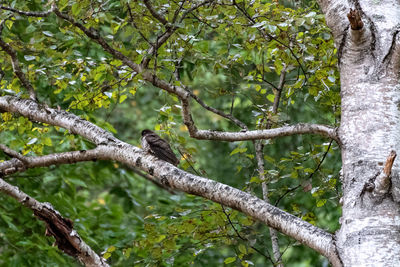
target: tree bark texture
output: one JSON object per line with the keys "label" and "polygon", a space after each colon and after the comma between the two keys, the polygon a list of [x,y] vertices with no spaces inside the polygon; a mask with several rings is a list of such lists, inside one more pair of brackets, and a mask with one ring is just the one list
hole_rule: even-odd
{"label": "tree bark texture", "polygon": [[179,169],[168,163],[158,159],[134,146],[130,145],[119,140],[110,133],[91,123],[67,112],[39,105],[35,101],[8,96],[0,97],[0,110],[18,113],[29,118],[34,121],[44,122],[55,126],[59,126],[84,137],[88,140],[99,145],[94,149],[85,151],[67,152],[38,157],[36,159],[22,158],[23,160],[15,158],[0,164],[0,173],[14,173],[19,168],[31,168],[41,166],[49,166],[53,164],[69,164],[75,162],[91,160],[114,160],[142,170],[158,179],[160,183],[168,187],[206,198],[213,201],[240,211],[293,238],[317,251],[328,258],[333,263],[338,265],[339,261],[333,235],[298,218],[248,193],[210,179],[191,174]]}
{"label": "tree bark texture", "polygon": [[400,152],[400,88],[399,83],[400,43],[399,39],[400,23],[400,1],[319,1],[328,25],[332,30],[338,50],[341,84],[341,124],[338,132],[342,150],[342,184],[343,188],[341,228],[337,233],[337,244],[340,257],[344,266],[400,266],[400,191],[399,162],[395,160],[391,172],[391,185],[384,194],[374,194],[374,183],[377,177],[382,174],[385,163],[392,150]]}

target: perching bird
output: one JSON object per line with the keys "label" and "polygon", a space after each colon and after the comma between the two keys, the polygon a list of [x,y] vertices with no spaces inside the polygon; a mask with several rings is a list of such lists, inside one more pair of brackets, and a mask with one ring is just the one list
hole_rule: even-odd
{"label": "perching bird", "polygon": [[178,165],[179,161],[179,160],[174,153],[171,148],[167,141],[166,141],[150,130],[146,129],[144,130],[143,130],[141,134],[142,134],[141,143],[143,150],[154,155],[155,156],[160,159],[168,162],[176,166]]}

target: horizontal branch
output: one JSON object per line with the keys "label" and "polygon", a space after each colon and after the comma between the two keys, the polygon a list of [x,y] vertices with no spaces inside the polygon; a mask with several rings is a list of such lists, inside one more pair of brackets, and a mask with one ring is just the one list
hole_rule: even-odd
{"label": "horizontal branch", "polygon": [[[50,124],[54,126],[67,127],[90,141],[100,145],[94,150],[84,152],[76,152],[78,156],[96,152],[96,158],[100,160],[114,160],[139,169],[148,173],[164,185],[190,194],[194,194],[240,211],[272,227],[321,253],[334,263],[339,261],[333,235],[273,206],[250,194],[213,180],[193,175],[177,168],[172,165],[144,152],[138,148],[118,140],[109,133],[93,124],[65,111],[58,111],[38,105],[32,100],[24,100],[9,96],[0,97],[0,110],[19,113],[33,120]],[[52,162],[61,162],[55,160]]]}
{"label": "horizontal branch", "polygon": [[[69,152],[57,153],[41,156],[33,157],[29,157],[23,156],[23,158],[19,157],[16,157],[10,160],[6,161],[0,163],[0,174],[8,175],[31,168],[40,167],[47,167],[53,165],[65,164],[69,164],[86,161],[95,161],[99,156],[99,148],[94,148],[96,149],[89,150],[73,151]],[[0,145],[0,149],[6,152],[4,149],[4,145]]]}
{"label": "horizontal branch", "polygon": [[335,140],[339,142],[338,135],[337,137],[336,129],[328,126],[316,124],[304,124],[300,123],[295,125],[281,127],[272,129],[260,130],[245,131],[237,132],[224,132],[208,130],[196,130],[195,132],[191,133],[191,137],[199,139],[215,140],[226,141],[238,141],[249,140],[268,139],[299,134],[315,134],[327,137]]}
{"label": "horizontal branch", "polygon": [[0,5],[0,9],[10,11],[18,14],[21,15],[35,17],[45,17],[51,14],[54,10],[55,6],[53,4],[52,6],[49,10],[45,11],[37,11],[39,12],[31,11],[24,11],[20,10],[7,6]]}
{"label": "horizontal branch", "polygon": [[46,223],[46,235],[53,236],[56,240],[56,245],[67,254],[76,258],[83,264],[86,266],[109,266],[104,259],[95,253],[81,238],[78,233],[74,230],[72,221],[61,216],[59,212],[52,207],[49,203],[42,203],[23,192],[17,187],[9,184],[2,179],[0,179],[0,191],[12,197],[33,211],[35,216]]}
{"label": "horizontal branch", "polygon": [[0,111],[4,111],[17,113],[33,121],[38,121],[52,125],[56,125],[68,130],[73,134],[77,134],[83,137],[97,145],[101,143],[108,143],[117,140],[112,134],[101,128],[71,113],[66,112],[62,110],[54,109],[38,103],[29,99],[22,99],[11,96],[0,97]]}
{"label": "horizontal branch", "polygon": [[339,262],[336,251],[336,247],[333,235],[298,218],[250,194],[222,183],[216,181],[191,174],[179,169],[168,163],[158,159],[149,154],[147,154],[135,147],[122,142],[117,145],[104,146],[98,147],[104,151],[100,154],[105,156],[104,160],[114,160],[143,170],[159,180],[160,183],[172,188],[191,194],[197,195],[223,205],[237,210],[276,229],[282,233],[297,240],[302,243],[314,249],[326,257],[332,262]]}
{"label": "horizontal branch", "polygon": [[[14,158],[8,161],[0,162],[0,175],[10,175],[19,172],[25,171],[26,169],[40,167],[48,167],[52,165],[69,164],[88,161],[96,161],[99,157],[99,149],[97,148],[89,150],[74,151],[58,153],[55,153],[47,155],[34,157],[29,157],[23,156],[19,153],[10,149],[4,145],[0,143],[0,149],[10,156]],[[160,184],[158,180],[151,176],[146,173],[141,172],[135,168],[129,166],[130,170],[144,178],[150,181],[159,187],[167,191],[172,194],[176,194],[169,188],[162,184]]]}

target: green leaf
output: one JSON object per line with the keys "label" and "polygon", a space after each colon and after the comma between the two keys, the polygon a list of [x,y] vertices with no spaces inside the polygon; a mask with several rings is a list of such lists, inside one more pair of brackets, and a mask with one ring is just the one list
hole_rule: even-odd
{"label": "green leaf", "polygon": [[268,93],[267,98],[270,102],[274,103],[275,95],[273,94],[269,94]]}
{"label": "green leaf", "polygon": [[122,95],[121,97],[120,95],[119,103],[122,103],[127,97],[127,95]]}
{"label": "green leaf", "polygon": [[24,54],[24,59],[27,61],[31,61],[36,59],[36,57],[35,56],[25,55]]}
{"label": "green leaf", "polygon": [[236,261],[236,257],[229,257],[225,259],[224,262],[226,264],[228,264]]}
{"label": "green leaf", "polygon": [[110,246],[107,250],[107,252],[111,252],[110,253],[115,251],[116,249],[116,247],[114,246]]}
{"label": "green leaf", "polygon": [[234,149],[230,154],[230,156],[231,156],[238,153],[243,153],[247,151],[247,148],[246,147],[242,148],[240,147],[238,147]]}
{"label": "green leaf", "polygon": [[50,137],[47,137],[42,139],[42,143],[47,146],[52,146],[52,141]]}
{"label": "green leaf", "polygon": [[325,205],[327,201],[326,199],[319,199],[316,204],[318,206],[316,207],[321,207]]}
{"label": "green leaf", "polygon": [[103,258],[106,259],[110,258],[112,254],[108,252],[107,252],[103,254]]}
{"label": "green leaf", "polygon": [[86,188],[87,186],[85,182],[79,179],[75,178],[68,178],[66,181],[69,183],[79,186],[81,186]]}
{"label": "green leaf", "polygon": [[239,251],[244,254],[247,254],[247,250],[245,246],[242,244],[240,244],[239,247]]}

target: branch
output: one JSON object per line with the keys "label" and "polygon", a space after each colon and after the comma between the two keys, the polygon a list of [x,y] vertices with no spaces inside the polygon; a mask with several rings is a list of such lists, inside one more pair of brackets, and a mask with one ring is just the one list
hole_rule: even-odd
{"label": "branch", "polygon": [[386,161],[386,163],[383,170],[376,178],[374,182],[374,188],[372,192],[373,196],[376,197],[382,197],[389,191],[391,180],[391,172],[394,161],[397,155],[395,151],[393,150],[392,150]]}
{"label": "branch", "polygon": [[48,16],[54,11],[55,7],[53,4],[52,6],[49,10],[45,11],[37,12],[28,11],[24,11],[13,8],[6,6],[2,6],[1,4],[0,9],[11,11],[18,14],[26,16],[35,17],[46,17]]}
{"label": "branch", "polygon": [[215,108],[211,107],[206,104],[197,96],[192,92],[188,90],[188,93],[189,91],[191,97],[199,104],[206,109],[231,121],[241,128],[245,130],[249,130],[248,129],[247,125],[242,122],[232,115],[230,114],[225,113]]}
{"label": "branch", "polygon": [[[83,137],[97,145],[103,143],[113,142],[113,141],[117,140],[112,134],[101,128],[71,113],[66,112],[62,110],[54,109],[43,106],[34,101],[27,99],[22,99],[11,96],[0,97],[0,110],[18,113],[27,118],[33,121],[38,121],[52,125],[57,125],[68,130],[73,134],[77,134]],[[86,130],[85,127],[89,127]]]}
{"label": "branch", "polygon": [[280,103],[281,93],[282,93],[285,82],[286,73],[286,66],[284,66],[281,72],[280,77],[279,84],[277,88],[277,91],[274,98],[273,109],[272,111],[275,115],[278,111],[279,103]]}
{"label": "branch", "polygon": [[0,144],[0,150],[1,150],[7,155],[11,157],[19,159],[22,163],[26,163],[26,157],[16,151],[13,150],[2,144]]}
{"label": "branch", "polygon": [[[56,153],[43,156],[33,157],[29,157],[21,156],[24,158],[16,157],[10,160],[6,161],[0,163],[0,174],[4,175],[8,175],[31,168],[40,167],[47,167],[53,165],[65,164],[69,164],[86,161],[93,161],[99,159],[99,150],[100,149],[96,148],[91,150],[71,151],[71,152]],[[3,145],[0,145],[0,148],[8,154],[8,148]],[[3,149],[6,148],[7,150]]]}
{"label": "branch", "polygon": [[53,236],[56,240],[55,244],[59,247],[58,248],[67,254],[74,257],[86,266],[109,266],[103,258],[98,255],[87,245],[73,228],[73,223],[70,219],[62,217],[60,213],[56,210],[48,203],[42,203],[21,191],[18,187],[9,184],[2,179],[0,179],[0,191],[12,197],[18,201],[23,205],[31,209],[36,217],[46,223],[46,235]]}
{"label": "branch", "polygon": [[[26,169],[40,167],[47,167],[52,165],[69,164],[80,162],[91,161],[96,161],[100,157],[98,148],[90,150],[72,151],[71,152],[55,153],[43,156],[31,157],[26,157],[15,151],[10,149],[4,145],[0,143],[0,149],[4,151],[8,155],[15,158],[7,161],[0,162],[0,175],[9,175],[13,174],[17,172],[25,171]],[[150,181],[156,185],[172,194],[176,194],[171,189],[159,183],[157,179],[147,174],[143,173],[132,167],[128,166],[130,170],[144,178]]]}
{"label": "branch", "polygon": [[[259,175],[261,182],[262,180],[262,185],[263,199],[268,203],[270,203],[268,193],[268,186],[265,177],[265,172],[263,154],[263,146],[262,141],[256,141],[254,145],[255,145],[256,157],[258,168]],[[282,267],[284,266],[281,260],[282,255],[281,255],[279,247],[278,236],[276,230],[272,228],[269,228],[272,247],[274,258],[276,265],[274,262],[274,266]]]}
{"label": "branch", "polygon": [[350,12],[347,15],[348,19],[350,23],[351,27],[352,30],[357,31],[361,30],[363,28],[364,24],[361,19],[361,15],[359,11],[351,9],[350,8]]}
{"label": "branch", "polygon": [[150,12],[154,18],[155,18],[163,24],[165,25],[168,24],[168,21],[160,14],[156,11],[152,5],[151,5],[149,0],[144,0],[144,4],[145,4],[147,8]]}
{"label": "branch", "polygon": [[199,139],[215,140],[226,141],[238,141],[249,140],[268,139],[299,134],[316,134],[333,139],[339,142],[339,139],[336,132],[336,128],[333,128],[325,125],[300,123],[293,125],[270,129],[262,130],[255,130],[244,132],[224,132],[208,130],[197,130],[191,134],[190,132],[191,137]]}
{"label": "branch", "polygon": [[128,66],[133,70],[138,73],[142,72],[142,68],[120,52],[112,48],[99,34],[96,30],[92,28],[88,29],[82,24],[77,21],[73,18],[61,12],[56,8],[55,7],[54,12],[54,13],[59,17],[69,22],[78,28],[87,36],[102,46],[104,50],[123,62],[124,64]]}
{"label": "branch", "polygon": [[[167,21],[160,14],[156,12],[152,6],[148,3],[150,1],[146,0],[145,0],[145,4],[146,6],[154,17],[167,27],[166,31],[160,35],[158,37],[157,35],[156,43],[151,46],[148,50],[147,53],[148,55],[152,55],[167,41],[178,28],[179,27],[175,26],[169,25]],[[184,20],[187,15],[205,4],[213,2],[215,0],[207,0],[198,4],[187,10],[183,13],[181,18],[179,22],[180,23]],[[151,57],[147,56],[143,58],[141,65],[143,68],[147,68],[149,61],[150,63]]]}
{"label": "branch", "polygon": [[[13,70],[15,74],[21,82],[24,87],[28,90],[29,95],[32,100],[36,100],[36,95],[35,91],[33,87],[26,77],[21,68],[17,57],[17,53],[15,51],[9,44],[5,43],[1,37],[0,38],[0,47],[10,56],[12,64]],[[5,20],[2,20],[0,24],[0,35],[1,35],[3,28],[3,27]]]}
{"label": "branch", "polygon": [[[73,128],[76,132],[94,143],[98,144],[100,140],[112,140],[99,146],[94,150],[98,152],[96,159],[105,160],[114,160],[139,169],[158,179],[161,184],[190,194],[194,194],[242,212],[266,224],[312,248],[328,258],[334,264],[340,262],[336,252],[336,247],[333,235],[271,205],[260,199],[242,191],[221,183],[185,172],[133,146],[119,140],[97,126],[74,115],[64,111],[58,111],[48,108],[40,107],[32,100],[23,100],[13,97],[5,96],[0,98],[0,110],[11,112],[17,112],[33,120],[50,124],[54,126]],[[26,113],[27,109],[31,111]]]}

